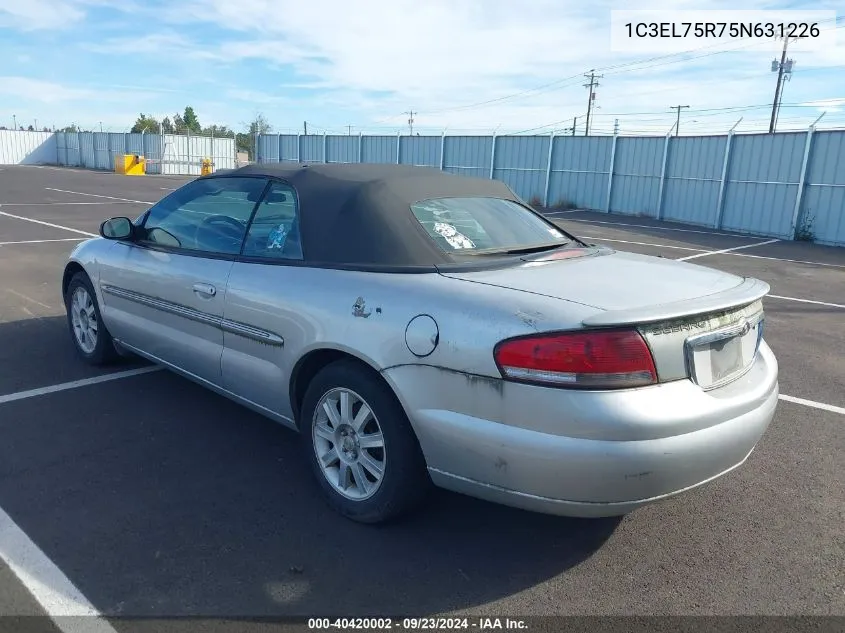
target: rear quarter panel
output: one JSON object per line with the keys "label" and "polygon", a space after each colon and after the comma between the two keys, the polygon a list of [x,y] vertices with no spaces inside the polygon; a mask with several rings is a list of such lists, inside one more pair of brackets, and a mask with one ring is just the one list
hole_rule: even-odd
{"label": "rear quarter panel", "polygon": [[[577,327],[583,317],[594,310],[552,298],[446,278],[438,274],[388,274],[274,265],[237,263],[233,269],[227,290],[225,318],[248,324],[283,337],[285,345],[276,347],[226,333],[223,368],[230,381],[225,387],[288,417],[293,415],[287,388],[292,370],[299,359],[318,349],[334,349],[350,353],[379,371],[405,365],[424,365],[448,372],[496,379],[500,376],[493,357],[493,346],[504,338],[544,330]],[[436,349],[424,358],[413,355],[406,343],[406,327],[416,315],[430,315],[439,326]]]}

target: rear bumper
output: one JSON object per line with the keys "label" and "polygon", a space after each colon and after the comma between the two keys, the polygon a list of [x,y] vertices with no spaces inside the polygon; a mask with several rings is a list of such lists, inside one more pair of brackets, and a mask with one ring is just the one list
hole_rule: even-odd
{"label": "rear bumper", "polygon": [[594,518],[625,515],[641,507],[676,496],[710,482],[741,466],[751,454],[752,450],[740,462],[709,478],[687,487],[650,497],[628,501],[606,502],[594,502],[574,501],[538,496],[483,483],[431,468],[429,470],[433,482],[439,487],[496,503],[541,513],[573,517]]}
{"label": "rear bumper", "polygon": [[[762,343],[756,363],[744,377],[722,389],[706,393],[687,380],[610,395],[612,406],[598,406],[609,392],[570,392],[503,383],[498,404],[502,414],[494,421],[451,409],[436,408],[436,400],[448,399],[447,386],[429,392],[420,372],[393,372],[390,377],[406,407],[425,454],[433,481],[439,486],[492,501],[541,512],[574,516],[609,516],[625,514],[641,506],[687,491],[721,476],[744,463],[772,420],[778,402],[777,361],[768,346]],[[453,376],[451,382],[464,390],[465,407],[479,409],[479,398],[488,403],[494,390],[490,385],[474,388]],[[526,390],[537,392],[557,391],[558,406],[550,411],[542,397],[524,399]],[[588,437],[574,437],[592,417],[594,432]],[[548,418],[557,419],[561,432],[549,432]],[[429,398],[416,394],[425,389]],[[516,408],[509,395],[518,400]],[[578,420],[569,425],[567,417]]]}

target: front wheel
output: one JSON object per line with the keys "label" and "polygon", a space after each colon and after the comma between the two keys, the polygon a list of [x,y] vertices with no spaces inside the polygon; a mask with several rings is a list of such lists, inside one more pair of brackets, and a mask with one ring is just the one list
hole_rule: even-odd
{"label": "front wheel", "polygon": [[91,281],[84,272],[79,272],[74,275],[69,284],[65,296],[65,304],[70,332],[77,352],[84,361],[92,365],[105,365],[117,359],[118,355],[111,336],[103,323],[96,297]]}
{"label": "front wheel", "polygon": [[369,369],[348,361],[340,361],[323,368],[309,384],[302,406],[302,439],[310,463],[329,503],[336,511],[353,520],[365,523],[378,523],[394,518],[413,509],[422,501],[430,486],[424,459],[415,435],[402,408],[387,385]]}

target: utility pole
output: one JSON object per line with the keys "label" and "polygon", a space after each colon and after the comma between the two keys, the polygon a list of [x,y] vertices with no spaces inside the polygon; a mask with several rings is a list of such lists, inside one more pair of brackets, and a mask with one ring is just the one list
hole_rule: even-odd
{"label": "utility pole", "polygon": [[13,128],[16,132],[17,130],[16,115],[13,114]]}
{"label": "utility pole", "polygon": [[773,60],[771,70],[778,73],[769,129],[769,133],[774,133],[776,126],[777,116],[782,96],[782,84],[785,73],[790,78],[794,61],[786,58],[789,38],[785,36],[780,62],[778,63],[777,59]]}
{"label": "utility pole", "polygon": [[600,85],[596,80],[603,77],[603,75],[595,75],[594,70],[591,70],[589,75],[585,73],[584,77],[588,77],[590,81],[583,86],[589,89],[588,105],[586,117],[585,132],[585,136],[589,135],[590,123],[590,118],[591,112],[595,98],[594,88]]}
{"label": "utility pole", "polygon": [[308,135],[307,126],[307,121],[304,121],[303,124],[303,133],[306,137]]}
{"label": "utility pole", "polygon": [[351,135],[351,131],[352,127],[351,125],[347,125],[348,131],[348,135],[352,136]]}
{"label": "utility pole", "polygon": [[409,126],[410,135],[413,136],[413,134],[414,114],[418,114],[412,110],[405,112],[404,113],[404,114],[408,114],[409,116],[408,122]]}
{"label": "utility pole", "polygon": [[680,111],[682,109],[689,108],[689,105],[678,105],[676,106],[671,106],[670,110],[671,109],[675,109],[677,112],[677,117],[675,129],[675,136],[679,135]]}
{"label": "utility pole", "polygon": [[617,117],[614,122],[614,135],[618,135],[619,127],[619,120]]}
{"label": "utility pole", "polygon": [[101,121],[99,123],[100,127],[100,131],[102,134],[103,130],[103,126]]}
{"label": "utility pole", "polygon": [[575,136],[577,120],[577,116],[575,117],[573,117],[572,136]]}

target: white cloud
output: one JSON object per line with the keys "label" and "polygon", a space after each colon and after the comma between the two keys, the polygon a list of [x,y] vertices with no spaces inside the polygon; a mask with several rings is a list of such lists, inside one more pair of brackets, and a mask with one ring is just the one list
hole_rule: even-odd
{"label": "white cloud", "polygon": [[83,19],[86,14],[74,3],[70,2],[59,3],[49,0],[0,0],[0,27],[9,27],[24,31],[31,31],[43,29],[61,29],[69,27]]}
{"label": "white cloud", "polygon": [[[130,12],[135,50],[157,62],[162,79],[136,73],[130,83],[160,86],[159,91],[189,95],[202,120],[233,123],[260,107],[278,125],[299,125],[304,117],[334,130],[344,130],[347,123],[372,131],[406,129],[407,109],[415,110],[418,130],[514,131],[538,127],[541,132],[570,125],[571,117],[584,114],[588,97],[580,74],[591,67],[606,68],[638,59],[610,52],[610,9],[626,7],[626,0],[600,0],[578,7],[556,0],[359,0],[351,4],[332,0],[185,0],[181,2],[113,3],[108,0],[70,0],[60,5],[42,0],[0,0],[0,22],[13,11],[35,14],[59,6],[41,24],[72,24],[88,14],[88,23],[98,25],[96,4]],[[769,71],[771,52],[769,47],[759,51],[706,56],[673,65],[662,59],[633,73],[629,67],[604,71],[599,85],[594,130],[609,131],[618,112],[624,128],[664,130],[675,121],[668,107],[677,103],[691,104],[686,130],[716,124],[728,127],[739,117],[766,119],[767,111],[701,113],[694,110],[771,102],[775,79]],[[796,73],[784,91],[791,103],[842,97],[826,68],[843,64],[845,54],[841,35],[838,49],[796,55]],[[653,0],[648,7],[657,10],[734,8],[735,0]],[[125,52],[127,41],[123,36],[100,40],[79,38],[88,53],[109,54]],[[108,89],[135,95],[134,100],[149,98],[150,89],[120,84]],[[194,89],[225,96],[225,102],[213,103],[191,95]],[[768,8],[768,0],[748,0],[742,9]],[[812,10],[834,8],[835,3],[819,1],[803,5]],[[174,97],[157,97],[161,111],[175,106]],[[551,82],[557,84],[513,98],[502,98]],[[638,111],[657,114],[624,116]]]}
{"label": "white cloud", "polygon": [[[206,0],[178,6],[162,14],[163,19],[184,24],[209,21],[246,39],[232,41],[203,54],[233,62],[249,58],[263,59],[271,66],[290,66],[305,83],[331,87],[346,98],[344,117],[351,111],[364,120],[403,128],[407,117],[399,113],[412,108],[419,111],[418,125],[431,127],[520,129],[564,119],[584,112],[587,96],[580,73],[591,66],[611,66],[632,58],[610,53],[609,9],[625,6],[624,2],[596,2],[576,8],[554,0],[514,2],[510,0],[364,0],[352,4],[329,0],[240,0]],[[637,73],[607,74],[598,90],[599,121],[605,112],[666,110],[666,121],[672,120],[667,107],[679,99],[698,108],[762,103],[770,99],[774,81],[768,73],[770,46],[759,51],[710,56],[682,64],[657,65]],[[657,0],[650,9],[733,8],[734,2],[723,1],[703,3],[684,0]],[[825,52],[801,55],[801,67],[830,65],[836,54]],[[573,80],[515,99],[501,97],[576,74]],[[767,8],[765,0],[757,0],[742,8]],[[269,91],[263,103],[273,103],[276,94]],[[326,106],[324,98],[315,96],[311,102]],[[494,102],[471,108],[460,107],[485,101]]]}
{"label": "white cloud", "polygon": [[97,92],[86,89],[67,87],[57,83],[29,78],[29,77],[7,76],[0,78],[0,93],[6,97],[32,102],[51,103],[58,103],[68,101],[86,99],[92,99],[98,96]]}
{"label": "white cloud", "polygon": [[807,102],[801,105],[810,106],[816,108],[817,112],[832,113],[841,113],[845,107],[845,97],[841,98],[837,98]]}

